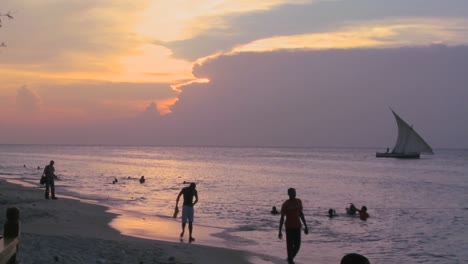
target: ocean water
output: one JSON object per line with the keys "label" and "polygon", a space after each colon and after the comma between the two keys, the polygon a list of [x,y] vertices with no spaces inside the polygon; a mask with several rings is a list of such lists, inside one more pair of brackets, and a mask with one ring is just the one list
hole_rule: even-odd
{"label": "ocean water", "polygon": [[[0,178],[37,185],[42,169],[51,159],[55,160],[56,173],[61,180],[56,181],[58,195],[64,194],[95,201],[114,209],[143,218],[159,217],[170,221],[177,195],[181,188],[186,186],[183,182],[196,182],[200,200],[196,207],[194,234],[196,238],[197,225],[218,230],[213,234],[220,246],[256,252],[263,263],[285,263],[285,242],[277,238],[279,216],[269,214],[272,206],[281,207],[282,202],[288,198],[286,193],[289,186],[297,189],[297,197],[302,200],[310,234],[302,237],[302,245],[296,263],[337,263],[345,253],[356,252],[363,254],[375,263],[468,263],[468,150],[436,150],[435,156],[423,156],[420,160],[376,159],[374,149],[245,148],[91,146],[5,145],[0,145]],[[351,201],[358,206],[367,205],[370,217],[367,221],[345,215],[345,208]],[[334,208],[339,215],[331,220],[326,216],[328,208]],[[144,174],[146,184],[139,184],[138,178]],[[174,237],[178,235],[181,230],[174,230]],[[111,184],[114,178],[118,179],[118,184]],[[197,243],[205,244],[202,238]]]}

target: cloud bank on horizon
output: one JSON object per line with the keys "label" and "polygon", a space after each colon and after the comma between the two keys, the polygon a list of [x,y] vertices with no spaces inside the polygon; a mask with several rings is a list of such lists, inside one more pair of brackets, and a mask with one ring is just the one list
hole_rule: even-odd
{"label": "cloud bank on horizon", "polygon": [[145,144],[159,145],[280,146],[386,147],[393,142],[396,130],[386,107],[390,106],[417,126],[418,130],[434,147],[468,147],[468,125],[461,121],[467,110],[467,80],[463,71],[466,67],[468,35],[468,2],[459,0],[378,1],[374,0],[310,1],[233,1],[123,1],[110,5],[105,1],[70,1],[58,3],[54,1],[6,0],[0,9],[14,12],[15,20],[4,24],[0,32],[8,47],[0,50],[0,120],[6,127],[0,133],[1,143]]}

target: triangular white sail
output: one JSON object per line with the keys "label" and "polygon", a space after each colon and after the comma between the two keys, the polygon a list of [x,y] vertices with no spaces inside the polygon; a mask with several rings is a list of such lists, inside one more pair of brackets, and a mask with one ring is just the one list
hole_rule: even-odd
{"label": "triangular white sail", "polygon": [[417,133],[417,132],[402,119],[392,110],[397,122],[398,128],[398,137],[394,148],[392,153],[400,153],[404,154],[411,153],[420,153],[433,154],[433,150]]}

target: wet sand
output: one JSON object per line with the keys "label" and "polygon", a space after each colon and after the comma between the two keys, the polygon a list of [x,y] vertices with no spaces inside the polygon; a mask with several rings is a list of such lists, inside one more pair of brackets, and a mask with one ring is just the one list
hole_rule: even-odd
{"label": "wet sand", "polygon": [[[20,250],[18,256],[19,263],[152,263],[198,263],[202,264],[219,263],[249,263],[250,256],[247,252],[180,242],[172,236],[172,229],[181,227],[174,221],[168,221],[153,219],[136,219],[132,220],[119,218],[117,214],[109,212],[107,207],[94,204],[82,202],[76,199],[70,199],[58,196],[59,200],[45,200],[42,188],[34,187],[25,187],[9,183],[0,179],[0,215],[0,224],[2,228],[5,221],[5,212],[8,207],[16,207],[20,209],[21,215],[21,229]],[[131,237],[123,234],[110,226],[132,228],[132,222],[140,229],[141,238]],[[140,228],[146,226],[149,232],[154,232],[147,237],[154,237],[155,232],[160,235],[162,240],[145,239],[145,229]],[[197,230],[200,235],[197,239],[210,239],[207,230]],[[174,232],[181,231],[177,228]],[[144,222],[144,225],[136,221]]]}

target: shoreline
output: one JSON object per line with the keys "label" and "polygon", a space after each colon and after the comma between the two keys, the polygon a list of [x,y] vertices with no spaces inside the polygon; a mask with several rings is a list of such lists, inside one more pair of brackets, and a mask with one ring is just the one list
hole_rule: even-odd
{"label": "shoreline", "polygon": [[[178,242],[177,234],[180,230],[180,222],[154,218],[146,219],[119,218],[119,214],[104,206],[68,198],[58,195],[59,200],[47,200],[43,198],[43,189],[39,188],[22,186],[0,179],[0,214],[4,215],[7,207],[19,207],[21,214],[21,228],[20,249],[18,255],[18,263],[165,263],[183,264],[190,263],[208,264],[213,263],[250,263],[254,256],[249,252],[211,246]],[[116,229],[121,225],[131,229],[132,222],[142,235],[137,237],[129,235],[125,232],[121,233]],[[209,232],[197,227],[197,241],[209,238]],[[148,239],[156,235],[161,236],[161,240]],[[6,219],[2,215],[0,222],[2,226]],[[146,227],[152,236],[145,236]],[[210,243],[217,243],[216,238],[211,238]],[[173,232],[167,231],[177,227]]]}

